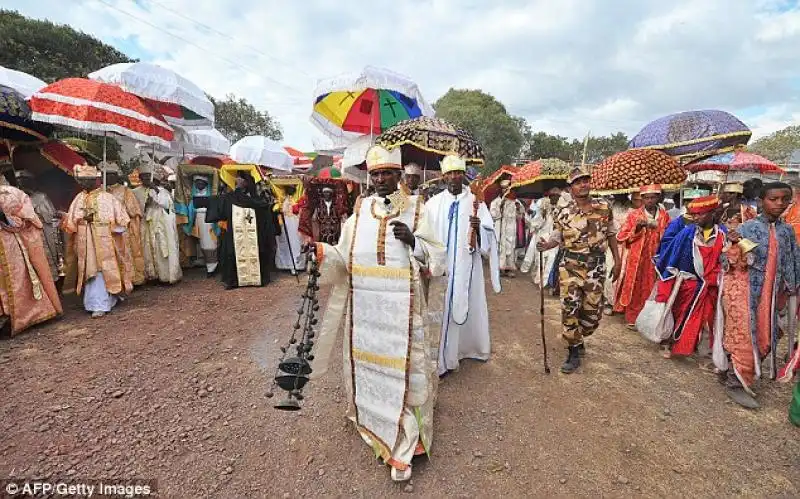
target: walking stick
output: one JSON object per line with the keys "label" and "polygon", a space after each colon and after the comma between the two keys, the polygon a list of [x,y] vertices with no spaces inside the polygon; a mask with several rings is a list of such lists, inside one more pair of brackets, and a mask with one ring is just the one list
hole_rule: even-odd
{"label": "walking stick", "polygon": [[296,266],[291,245],[291,241],[288,235],[287,226],[286,222],[285,217],[281,210],[280,215],[283,225],[283,232],[284,232],[289,250],[292,267],[297,282],[300,283],[299,276]]}
{"label": "walking stick", "polygon": [[546,374],[550,374],[550,368],[548,363],[545,327],[545,320],[544,313],[545,315],[544,298],[544,277],[543,272],[544,268],[543,261],[543,252],[539,250],[539,273],[540,281],[539,285],[540,295],[540,326],[543,350],[544,370]]}

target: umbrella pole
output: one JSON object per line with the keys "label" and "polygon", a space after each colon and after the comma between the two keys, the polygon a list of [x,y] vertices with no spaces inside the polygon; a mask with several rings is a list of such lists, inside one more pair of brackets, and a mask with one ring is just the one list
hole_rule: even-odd
{"label": "umbrella pole", "polygon": [[103,178],[102,182],[103,184],[103,189],[106,190],[107,186],[107,171],[106,167],[107,155],[107,132],[104,132],[103,139]]}
{"label": "umbrella pole", "polygon": [[543,261],[543,252],[539,251],[539,270],[540,312],[540,327],[543,350],[544,372],[549,375],[550,369],[548,362],[545,328],[545,318],[544,295],[544,277],[543,272],[544,268]]}

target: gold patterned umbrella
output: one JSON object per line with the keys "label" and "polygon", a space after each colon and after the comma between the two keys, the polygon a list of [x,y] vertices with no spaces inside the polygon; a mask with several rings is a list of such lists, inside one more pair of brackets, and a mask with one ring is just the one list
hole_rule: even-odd
{"label": "gold patterned umbrella", "polygon": [[442,119],[425,116],[416,118],[403,121],[393,126],[377,137],[376,143],[388,149],[403,147],[403,158],[404,162],[414,161],[431,169],[439,169],[438,161],[426,161],[431,154],[437,160],[446,155],[453,154],[460,156],[469,164],[484,164],[484,153],[481,144],[468,132]]}

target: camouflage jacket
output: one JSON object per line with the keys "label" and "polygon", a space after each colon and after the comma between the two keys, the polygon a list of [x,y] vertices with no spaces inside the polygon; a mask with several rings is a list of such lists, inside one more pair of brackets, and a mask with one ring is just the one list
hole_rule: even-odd
{"label": "camouflage jacket", "polygon": [[607,247],[607,238],[615,235],[615,229],[611,209],[606,201],[599,199],[592,199],[592,208],[590,213],[584,213],[575,202],[561,199],[556,207],[554,222],[554,234],[555,240],[559,241],[564,250],[581,254],[604,254]]}

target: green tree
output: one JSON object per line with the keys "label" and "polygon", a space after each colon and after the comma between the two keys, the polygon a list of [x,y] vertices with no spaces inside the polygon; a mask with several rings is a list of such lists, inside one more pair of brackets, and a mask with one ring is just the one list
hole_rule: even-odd
{"label": "green tree", "polygon": [[[542,131],[533,133],[528,126],[527,130],[523,132],[524,142],[519,156],[528,159],[556,158],[571,162],[580,162],[583,156],[584,139],[571,139],[557,135],[551,135]],[[627,149],[628,143],[627,135],[620,131],[609,136],[590,136],[586,148],[586,164],[596,163],[613,154]]]}
{"label": "green tree", "polygon": [[262,135],[275,140],[281,140],[283,136],[282,127],[267,111],[260,111],[243,98],[237,98],[229,93],[224,100],[218,101],[212,98],[211,99],[215,106],[215,127],[233,143],[245,136],[252,135]]}
{"label": "green tree", "polygon": [[516,159],[523,143],[523,137],[520,129],[523,125],[524,119],[511,116],[503,105],[492,96],[479,90],[451,89],[435,103],[436,116],[446,120],[472,133],[483,146],[486,158],[484,169],[485,173],[493,172],[503,164],[508,164]]}
{"label": "green tree", "polygon": [[125,54],[87,34],[76,30],[66,25],[59,25],[51,22],[27,18],[15,11],[0,9],[0,65],[28,73],[49,83],[68,77],[86,77],[89,73],[111,64],[123,62],[133,62]]}
{"label": "green tree", "polygon": [[800,149],[800,125],[792,125],[761,138],[752,143],[748,148],[752,152],[759,154],[777,163],[782,164],[786,163],[794,150]]}

